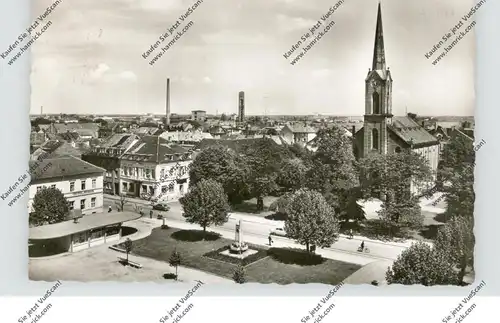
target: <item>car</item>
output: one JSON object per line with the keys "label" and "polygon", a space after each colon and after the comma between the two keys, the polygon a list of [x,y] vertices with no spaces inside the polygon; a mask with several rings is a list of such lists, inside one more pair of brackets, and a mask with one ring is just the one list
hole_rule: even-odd
{"label": "car", "polygon": [[285,232],[284,228],[277,228],[273,230],[272,229],[271,234],[279,236],[283,236],[283,237],[287,236],[286,232]]}
{"label": "car", "polygon": [[165,211],[169,211],[170,208],[168,204],[164,202],[160,202],[153,205],[153,210]]}

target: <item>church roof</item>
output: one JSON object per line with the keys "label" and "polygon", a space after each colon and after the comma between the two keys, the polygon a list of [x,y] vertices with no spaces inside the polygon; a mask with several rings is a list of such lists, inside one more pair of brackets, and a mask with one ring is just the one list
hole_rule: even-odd
{"label": "church roof", "polygon": [[381,4],[379,2],[378,7],[376,27],[373,58],[372,66],[372,70],[382,70],[382,71],[386,69],[385,55],[384,42],[382,22],[381,8]]}
{"label": "church roof", "polygon": [[392,117],[392,124],[388,126],[390,130],[406,143],[409,145],[413,144],[418,146],[423,145],[438,143],[437,138],[432,135],[415,121],[411,118],[404,116],[399,117]]}

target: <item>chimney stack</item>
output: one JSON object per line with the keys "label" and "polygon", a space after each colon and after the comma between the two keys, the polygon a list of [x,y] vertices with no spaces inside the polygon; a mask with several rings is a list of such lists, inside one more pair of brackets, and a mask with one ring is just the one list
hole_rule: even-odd
{"label": "chimney stack", "polygon": [[170,123],[170,80],[171,79],[167,78],[166,93],[166,119],[165,124],[166,122],[166,127],[169,127]]}

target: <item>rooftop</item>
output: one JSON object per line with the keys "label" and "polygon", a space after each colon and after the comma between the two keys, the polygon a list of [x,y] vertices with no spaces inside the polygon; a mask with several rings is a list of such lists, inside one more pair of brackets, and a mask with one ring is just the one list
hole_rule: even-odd
{"label": "rooftop", "polygon": [[74,220],[70,220],[58,223],[30,228],[29,235],[29,240],[44,240],[62,237],[92,229],[125,222],[137,219],[141,217],[141,215],[133,212],[113,212],[109,213],[101,213],[83,216],[75,224]]}
{"label": "rooftop", "polygon": [[40,161],[30,161],[29,163],[30,169],[34,169],[30,179],[32,183],[38,180],[54,178],[65,176],[71,176],[98,173],[105,173],[104,169],[93,165],[73,156],[60,156],[62,157],[44,159]]}

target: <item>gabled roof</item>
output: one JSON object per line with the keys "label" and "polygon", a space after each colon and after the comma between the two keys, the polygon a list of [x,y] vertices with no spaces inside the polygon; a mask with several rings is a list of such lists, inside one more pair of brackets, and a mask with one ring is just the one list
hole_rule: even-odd
{"label": "gabled roof", "polygon": [[438,143],[437,138],[432,135],[411,118],[404,116],[400,117],[392,117],[392,124],[388,126],[390,130],[408,145],[419,145],[434,144]]}
{"label": "gabled roof", "polygon": [[36,181],[67,176],[72,176],[88,174],[105,173],[104,169],[91,164],[73,156],[62,156],[64,157],[49,158],[38,161],[30,161],[29,163],[30,169],[34,169],[31,175],[31,183],[38,182]]}
{"label": "gabled roof", "polygon": [[189,152],[189,150],[179,145],[170,143],[170,142],[160,136],[147,136],[143,136],[122,155],[122,159],[129,160],[134,160],[139,157],[141,161],[160,163],[166,161],[170,161],[169,156],[176,156],[180,158],[184,158],[183,156]]}

